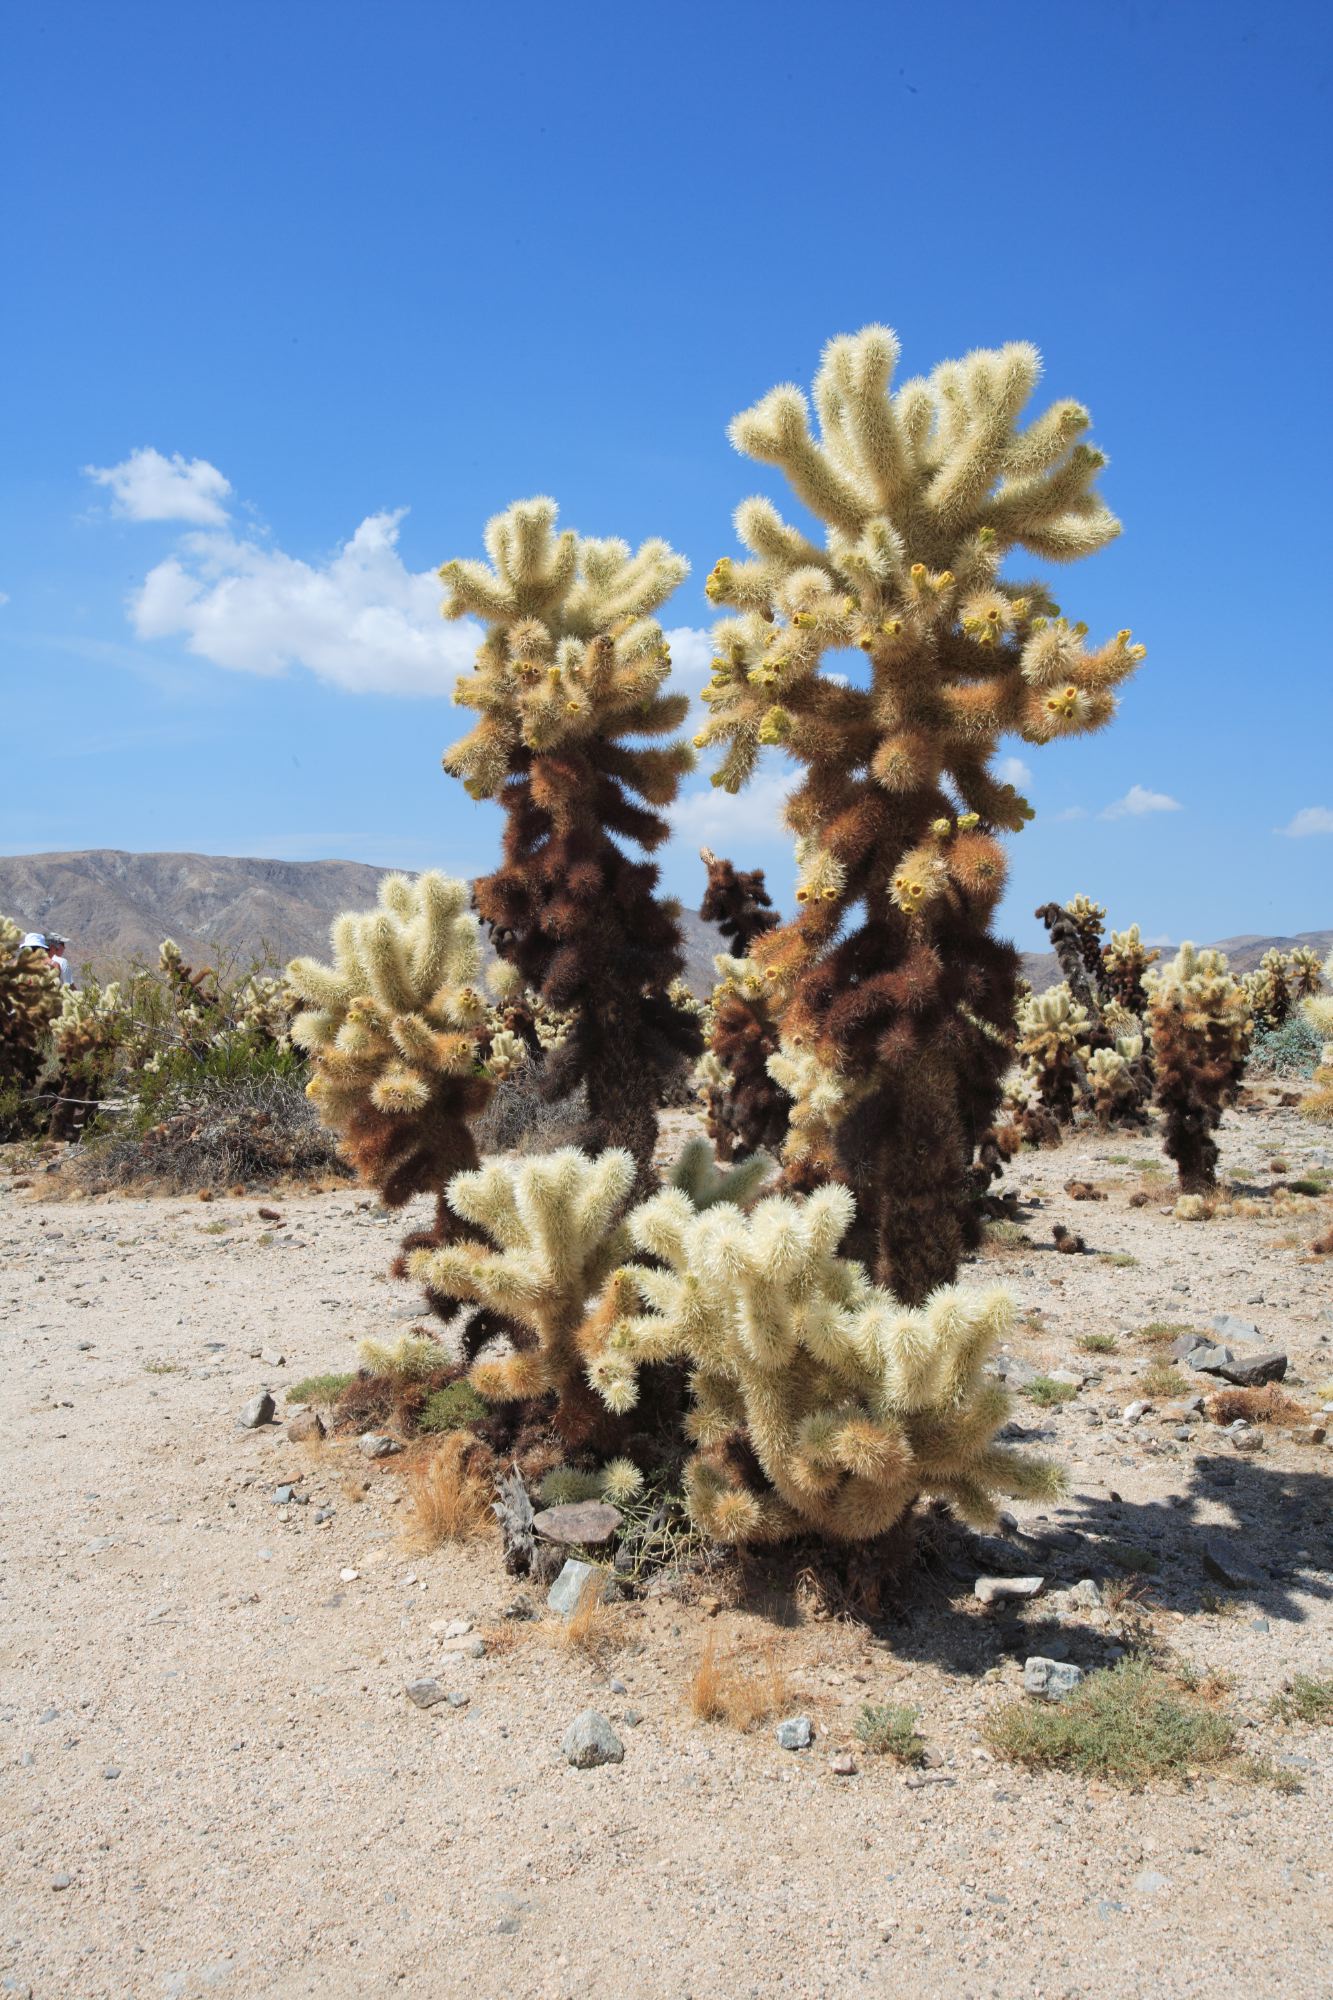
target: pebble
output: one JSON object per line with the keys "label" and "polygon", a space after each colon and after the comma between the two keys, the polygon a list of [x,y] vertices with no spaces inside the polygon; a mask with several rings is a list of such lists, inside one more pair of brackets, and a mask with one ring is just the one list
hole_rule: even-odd
{"label": "pebble", "polygon": [[340,1572],[340,1580],[345,1583],[357,1580],[359,1577],[359,1571],[351,1567],[345,1567]]}
{"label": "pebble", "polygon": [[447,1699],[446,1691],[435,1678],[423,1678],[406,1685],[405,1691],[409,1699],[420,1708],[428,1708]]}
{"label": "pebble", "polygon": [[51,1888],[55,1891],[62,1891],[72,1886],[72,1878],[68,1873],[60,1872],[53,1876],[51,1880]]}
{"label": "pebble", "polygon": [[1144,1400],[1136,1400],[1125,1407],[1122,1413],[1122,1421],[1129,1425],[1136,1424],[1153,1409],[1151,1402]]}
{"label": "pebble", "polygon": [[575,1769],[583,1770],[623,1761],[624,1747],[607,1719],[592,1708],[581,1712],[570,1725],[562,1740],[562,1752],[567,1762]]}
{"label": "pebble", "polygon": [[465,1708],[469,1703],[470,1698],[467,1693],[458,1691],[450,1691],[446,1698],[449,1705],[456,1709]]}
{"label": "pebble", "polygon": [[1040,1656],[1031,1656],[1025,1662],[1023,1672],[1023,1686],[1026,1693],[1048,1700],[1060,1700],[1073,1691],[1083,1679],[1082,1669],[1071,1663]]}
{"label": "pebble", "polygon": [[251,1429],[260,1427],[272,1421],[275,1411],[274,1399],[267,1389],[263,1389],[244,1405],[238,1415],[237,1421],[240,1427]]}
{"label": "pebble", "polygon": [[287,1505],[291,1503],[294,1497],[295,1489],[291,1484],[278,1485],[273,1496],[274,1505]]}
{"label": "pebble", "polygon": [[[465,1637],[473,1631],[473,1620],[462,1617],[456,1617],[444,1623],[440,1636],[448,1640]],[[431,1630],[437,1629],[433,1624]]]}
{"label": "pebble", "polygon": [[809,1747],[813,1739],[813,1729],[809,1717],[802,1715],[779,1722],[775,1728],[775,1737],[780,1748],[790,1751],[799,1751]]}
{"label": "pebble", "polygon": [[1045,1589],[1045,1578],[1040,1576],[995,1577],[982,1576],[974,1580],[974,1596],[983,1603],[990,1604],[1013,1600],[1024,1600],[1036,1598]]}
{"label": "pebble", "polygon": [[832,1775],[842,1777],[856,1775],[858,1768],[854,1758],[850,1752],[844,1752],[833,1756],[830,1760],[830,1770]]}

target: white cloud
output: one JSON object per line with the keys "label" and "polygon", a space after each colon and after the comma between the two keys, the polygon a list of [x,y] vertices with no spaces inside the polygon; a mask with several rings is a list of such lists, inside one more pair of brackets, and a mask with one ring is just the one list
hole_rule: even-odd
{"label": "white cloud", "polygon": [[1020,757],[1010,755],[1000,759],[996,767],[997,775],[1002,781],[1020,789],[1031,784],[1033,780],[1033,775],[1030,769]]}
{"label": "white cloud", "polygon": [[202,526],[220,526],[226,523],[231,484],[217,468],[203,459],[186,460],[179,452],[169,459],[151,447],[136,450],[120,463],[109,468],[85,467],[83,472],[97,484],[110,488],[117,511],[133,521],[177,521]]}
{"label": "white cloud", "polygon": [[1087,809],[1079,805],[1073,805],[1051,815],[1051,819],[1056,822],[1067,822],[1085,819],[1088,815]]}
{"label": "white cloud", "polygon": [[754,844],[773,840],[789,845],[792,837],[782,822],[782,807],[794,784],[790,773],[775,772],[755,780],[734,796],[715,788],[689,792],[679,798],[669,814],[676,838],[696,846],[716,844],[735,859],[734,850],[742,840]]}
{"label": "white cloud", "polygon": [[1181,810],[1181,803],[1169,795],[1152,791],[1138,784],[1134,784],[1123,798],[1105,807],[1098,817],[1107,820]]}
{"label": "white cloud", "polygon": [[412,695],[449,693],[454,675],[468,666],[481,634],[473,620],[445,623],[440,618],[441,587],[434,571],[409,572],[397,550],[402,511],[371,514],[325,562],[311,564],[255,541],[224,533],[187,535],[177,553],[153,568],[131,602],[132,621],[141,639],[184,638],[189,651],[231,670],[278,677],[295,664],[348,691]]}
{"label": "white cloud", "polygon": [[1322,806],[1311,806],[1298,811],[1286,826],[1274,831],[1286,837],[1301,838],[1322,834],[1333,834],[1333,810]]}
{"label": "white cloud", "polygon": [[708,682],[714,650],[711,635],[707,630],[685,626],[666,630],[664,635],[672,653],[672,682],[679,684],[681,690],[695,694]]}

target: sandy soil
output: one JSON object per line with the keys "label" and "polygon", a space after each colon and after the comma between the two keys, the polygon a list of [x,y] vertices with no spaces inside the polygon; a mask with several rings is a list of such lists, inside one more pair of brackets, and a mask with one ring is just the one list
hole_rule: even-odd
{"label": "sandy soil", "polygon": [[[985,1613],[970,1595],[978,1558],[929,1579],[878,1633],[754,1597],[716,1610],[663,1595],[616,1610],[601,1665],[568,1652],[551,1620],[516,1625],[493,1538],[419,1557],[404,1550],[401,1463],[371,1467],[341,1443],[314,1452],[234,1421],[255,1388],[354,1364],[357,1340],[409,1324],[412,1296],[381,1277],[394,1230],[351,1191],[283,1198],[280,1231],[257,1218],[257,1200],[53,1202],[0,1180],[5,1493],[0,1591],[0,1992],[73,2000],[113,1996],[587,1996],[948,1995],[1333,1995],[1333,1732],[1273,1723],[1267,1705],[1292,1672],[1333,1672],[1333,1563],[1328,1450],[1271,1433],[1257,1456],[1161,1410],[1130,1427],[1119,1420],[1150,1354],[1128,1337],[1107,1357],[1080,1352],[1078,1335],[1236,1311],[1285,1348],[1304,1399],[1333,1375],[1333,1265],[1301,1260],[1321,1216],[1183,1224],[1128,1200],[1155,1142],[1117,1135],[1025,1159],[1013,1178],[1044,1201],[1028,1223],[1034,1244],[985,1261],[1034,1315],[1014,1349],[1034,1362],[1096,1371],[1074,1402],[1048,1412],[1023,1404],[1021,1426],[1070,1468],[1070,1495],[997,1555],[1049,1579],[1024,1620]],[[1033,1651],[1098,1664],[1122,1636],[1116,1620],[1060,1594],[1081,1578],[1121,1575],[1127,1549],[1147,1551],[1153,1627],[1188,1661],[1233,1676],[1226,1703],[1252,1745],[1299,1774],[1294,1796],[1229,1777],[1135,1795],[993,1762],[980,1732]],[[708,1633],[724,1645],[771,1642],[817,1735],[804,1753],[690,1718],[684,1689]],[[863,1701],[910,1702],[938,1764],[921,1778],[858,1752],[855,1776],[831,1771]],[[1297,1170],[1333,1156],[1291,1113],[1229,1116],[1225,1168],[1262,1187],[1275,1149]],[[578,1773],[559,1754],[566,1724],[593,1704],[624,1737],[624,1764]],[[404,1684],[429,1672],[468,1701],[417,1710]],[[1256,1579],[1227,1592],[1202,1567],[1205,1540]],[[442,1634],[455,1617],[489,1638],[482,1659]],[[1083,1230],[1090,1255],[1055,1255],[1054,1221]],[[1081,1174],[1108,1190],[1105,1203],[1073,1203],[1061,1186]],[[288,1480],[310,1504],[274,1504]]]}

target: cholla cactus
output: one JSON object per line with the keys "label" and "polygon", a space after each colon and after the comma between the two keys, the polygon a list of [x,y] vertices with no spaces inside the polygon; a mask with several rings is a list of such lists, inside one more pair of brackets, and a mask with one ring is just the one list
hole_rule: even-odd
{"label": "cholla cactus", "polygon": [[1075,929],[1085,970],[1094,992],[1099,994],[1103,960],[1103,940],[1106,911],[1103,906],[1079,893],[1064,905],[1064,913]]}
{"label": "cholla cactus", "polygon": [[[1308,994],[1302,1002],[1303,1013],[1315,1032],[1324,1038],[1320,1066],[1315,1070],[1313,1091],[1303,1100],[1301,1108],[1305,1116],[1319,1123],[1333,1124],[1333,991]],[[1323,978],[1333,989],[1333,951],[1323,967]]]}
{"label": "cholla cactus", "polygon": [[292,1040],[311,1054],[313,1074],[307,1090],[324,1123],[339,1135],[342,1154],[390,1207],[399,1207],[417,1193],[439,1193],[451,1176],[476,1165],[478,1156],[469,1126],[488,1101],[493,1082],[481,1068],[480,1041],[486,1024],[486,1004],[476,985],[480,959],[478,925],[467,909],[467,886],[430,871],[414,881],[392,874],[381,883],[376,911],[339,916],[332,929],[333,967],[308,958],[293,961],[286,976],[305,1007],[292,1023]]}
{"label": "cholla cactus", "polygon": [[778,926],[781,920],[766,889],[763,869],[739,872],[729,860],[718,856],[706,847],[699,851],[707,871],[707,885],[699,915],[707,921],[716,923],[728,945],[729,953],[739,959],[747,956],[755,940]]}
{"label": "cholla cactus", "polygon": [[[1045,925],[1066,986],[1073,998],[1089,1016],[1088,1037],[1092,1043],[1100,1042],[1100,957],[1092,942],[1093,931],[1087,914],[1080,916],[1079,909],[1102,916],[1101,907],[1080,896],[1065,906],[1051,902],[1039,907],[1034,914]],[[1099,927],[1094,936],[1100,940]]]}
{"label": "cholla cactus", "polygon": [[1012,1306],[1005,1294],[942,1290],[921,1311],[908,1311],[870,1284],[863,1267],[836,1254],[853,1214],[850,1193],[830,1185],[800,1204],[779,1196],[761,1202],[750,1217],[725,1204],[698,1215],[680,1193],[665,1191],[631,1213],[628,1232],[651,1262],[618,1273],[608,1289],[620,1311],[602,1314],[603,1339],[590,1360],[589,1377],[613,1412],[635,1408],[643,1364],[683,1359],[692,1367],[690,1433],[698,1449],[685,1474],[689,1510],[704,1532],[729,1543],[771,1541],[811,1528],[839,1539],[861,1539],[887,1530],[923,1493],[942,1496],[969,1522],[993,1522],[997,1493],[1048,1494],[1059,1487],[1053,1468],[994,1445],[1008,1411],[1007,1392],[981,1371],[988,1351],[1012,1324]]}
{"label": "cholla cactus", "polygon": [[724,1160],[759,1149],[780,1151],[788,1131],[789,1099],[768,1072],[768,1060],[780,1047],[774,986],[748,954],[755,941],[775,929],[781,921],[766,890],[763,870],[739,871],[705,847],[700,852],[709,876],[699,915],[719,926],[730,950],[714,958],[718,979],[712,995],[707,1030],[709,1051],[697,1073],[708,1131]]}
{"label": "cholla cactus", "polygon": [[54,1138],[69,1139],[87,1125],[112,1076],[118,1052],[124,1044],[131,1025],[118,982],[102,987],[92,980],[79,990],[64,989],[59,1012],[51,1024],[51,1065],[54,1099],[49,1130]]}
{"label": "cholla cactus", "polygon": [[1181,1193],[1201,1193],[1215,1187],[1218,1150],[1213,1137],[1226,1106],[1236,1101],[1254,1029],[1243,987],[1231,974],[1224,953],[1198,949],[1186,942],[1174,960],[1149,976],[1150,1026],[1156,1069],[1155,1099],[1165,1116],[1165,1151],[1176,1162]]}
{"label": "cholla cactus", "polygon": [[1263,956],[1258,966],[1241,980],[1247,1006],[1256,1029],[1271,1030],[1281,1027],[1290,1016],[1296,1003],[1291,981],[1289,959],[1280,949],[1270,949]]}
{"label": "cholla cactus", "polygon": [[1038,1100],[1063,1125],[1071,1125],[1085,1086],[1085,1067],[1090,1054],[1091,1020],[1084,1006],[1074,999],[1067,984],[1062,983],[1024,1001],[1018,1012],[1019,1053]]}
{"label": "cholla cactus", "polygon": [[1142,1036],[1127,1036],[1120,1039],[1115,1048],[1099,1048],[1089,1056],[1086,1063],[1086,1083],[1098,1125],[1104,1131],[1117,1122],[1143,1122],[1143,1096],[1136,1071],[1142,1060],[1144,1045]]}
{"label": "cholla cactus", "polygon": [[[581,1446],[606,1425],[605,1408],[589,1390],[583,1350],[591,1305],[607,1277],[633,1252],[624,1219],[638,1178],[637,1162],[623,1149],[606,1150],[594,1159],[571,1147],[524,1161],[496,1160],[452,1180],[445,1195],[451,1210],[468,1228],[472,1240],[414,1251],[406,1265],[434,1297],[481,1309],[486,1331],[466,1344],[472,1356],[496,1333],[507,1334],[514,1351],[500,1358],[475,1359],[470,1378],[477,1392],[492,1402],[523,1402],[549,1395],[555,1398],[553,1423],[568,1444]],[[748,1201],[772,1166],[768,1160],[746,1161],[724,1174],[713,1165],[705,1141],[686,1147],[667,1183],[693,1213],[721,1202]]]}
{"label": "cholla cactus", "polygon": [[297,1000],[285,978],[251,972],[231,996],[230,1006],[237,1028],[256,1039],[280,1047],[288,1044],[291,1021]]}
{"label": "cholla cactus", "polygon": [[1108,942],[1102,949],[1102,986],[1110,998],[1137,1018],[1145,1015],[1148,1003],[1144,977],[1149,968],[1160,959],[1160,950],[1143,946],[1139,924],[1132,924],[1125,932],[1112,931]]}
{"label": "cholla cactus", "polygon": [[1322,971],[1318,952],[1307,946],[1297,946],[1288,954],[1287,961],[1288,978],[1293,995],[1300,1002],[1319,993],[1327,968]]}
{"label": "cholla cactus", "polygon": [[457,682],[454,700],[479,712],[480,720],[443,760],[474,798],[498,798],[507,814],[503,864],[474,886],[475,907],[491,928],[497,950],[549,1004],[572,1015],[569,1031],[548,1057],[541,1088],[552,1102],[585,1085],[591,1116],[583,1138],[590,1149],[617,1143],[633,1152],[643,1181],[651,1172],[660,1094],[683,1060],[697,1057],[702,1042],[697,1023],[667,992],[685,965],[677,910],[656,897],[656,866],[627,859],[620,842],[655,850],[670,830],[660,809],[670,804],[693,757],[685,744],[646,745],[637,739],[670,735],[687,714],[688,698],[663,692],[671,659],[654,614],[688,571],[663,541],[646,541],[635,555],[626,544],[555,533],[555,503],[541,499],[517,504],[488,524],[484,537],[492,565],[460,560],[443,566],[447,616],[477,615],[487,627],[473,671]]}
{"label": "cholla cactus", "polygon": [[[779,467],[827,532],[820,546],[763,499],[745,500],[735,518],[752,561],[719,563],[708,580],[709,597],[737,614],[717,626],[709,721],[695,742],[726,746],[715,782],[733,792],[752,775],[764,744],[780,744],[805,770],[786,815],[801,844],[800,916],[755,944],[754,957],[784,979],[783,1040],[862,1086],[834,1132],[839,1176],[858,1190],[857,1244],[871,1254],[875,1278],[915,1302],[949,1279],[978,1227],[968,1196],[973,1145],[991,1124],[1010,1057],[1016,954],[989,932],[1006,873],[998,832],[1020,828],[1031,810],[989,767],[1003,732],[1037,744],[1101,727],[1115,711],[1115,690],[1144,656],[1126,631],[1093,650],[1038,583],[1001,576],[1011,549],[1065,561],[1103,548],[1120,529],[1092,488],[1104,457],[1084,441],[1088,412],[1066,401],[1020,428],[1020,413],[1041,368],[1034,348],[1021,344],[973,355],[887,392],[899,345],[888,328],[872,327],[828,346],[815,386],[819,436],[799,390],[784,384],[732,425],[731,439],[745,455]],[[868,685],[821,671],[824,656],[855,646],[867,655]]]}
{"label": "cholla cactus", "polygon": [[0,915],[0,1091],[31,1086],[41,1070],[49,1027],[61,1003],[61,987],[58,973],[44,951],[22,948],[22,931],[9,919]]}

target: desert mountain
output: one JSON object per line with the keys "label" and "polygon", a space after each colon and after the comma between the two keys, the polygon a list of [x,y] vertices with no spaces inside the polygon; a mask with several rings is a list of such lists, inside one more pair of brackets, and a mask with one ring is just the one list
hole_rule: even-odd
{"label": "desert mountain", "polygon": [[[28,929],[57,930],[69,939],[71,962],[107,974],[140,957],[154,963],[161,938],[173,936],[188,959],[246,968],[255,957],[281,962],[302,953],[326,954],[330,922],[342,910],[373,905],[384,869],[354,861],[286,861],[187,854],[92,850],[0,857],[0,910]],[[1270,947],[1311,946],[1324,955],[1333,944],[1333,929],[1284,937],[1247,934],[1217,941],[1237,972],[1251,970]],[[713,983],[712,958],[724,945],[713,927],[688,910],[685,914],[687,976],[696,993],[705,994]],[[1036,990],[1044,990],[1060,976],[1053,953],[1026,953],[1023,969]]]}

